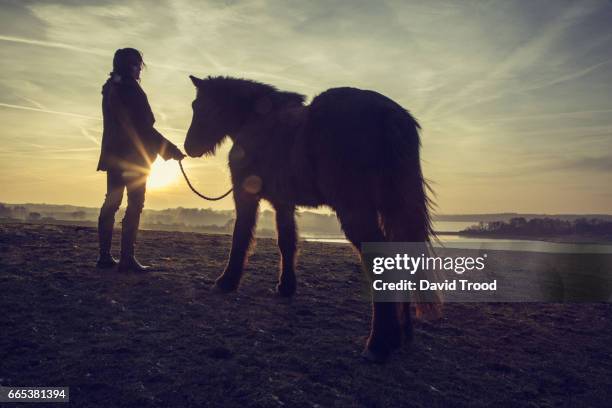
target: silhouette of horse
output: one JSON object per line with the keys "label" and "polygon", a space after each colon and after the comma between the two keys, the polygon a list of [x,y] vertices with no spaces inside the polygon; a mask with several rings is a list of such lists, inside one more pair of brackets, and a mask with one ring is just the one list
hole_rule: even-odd
{"label": "silhouette of horse", "polygon": [[[405,109],[390,99],[376,92],[347,87],[330,89],[315,97],[309,106],[304,104],[305,96],[295,93],[281,91],[272,86],[249,80],[226,77],[210,77],[203,79],[189,76],[197,89],[197,96],[193,103],[193,118],[183,147],[191,158],[214,153],[216,148],[228,135],[233,142],[229,157],[236,215],[231,252],[225,271],[216,281],[215,288],[226,293],[237,289],[254,229],[260,200],[267,199],[275,209],[281,265],[277,291],[280,296],[292,296],[296,289],[295,265],[296,241],[295,206],[328,206],[335,210],[345,235],[359,252],[362,242],[427,242],[431,231],[427,197],[419,157],[419,124]],[[401,345],[403,335],[411,339],[412,327],[409,303],[374,303],[371,330],[363,355],[370,360],[383,361],[393,349]],[[422,305],[417,304],[417,316]]]}

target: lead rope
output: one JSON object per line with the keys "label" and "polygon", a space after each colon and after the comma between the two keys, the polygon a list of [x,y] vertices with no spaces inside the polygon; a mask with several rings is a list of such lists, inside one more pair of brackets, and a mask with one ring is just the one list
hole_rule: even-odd
{"label": "lead rope", "polygon": [[202,194],[195,189],[192,185],[183,167],[182,163],[182,159],[178,160],[179,166],[182,173],[189,187],[195,194],[204,199],[210,201],[217,201],[222,199],[229,195],[233,190],[233,188],[228,191],[222,195],[217,197],[208,197]]}

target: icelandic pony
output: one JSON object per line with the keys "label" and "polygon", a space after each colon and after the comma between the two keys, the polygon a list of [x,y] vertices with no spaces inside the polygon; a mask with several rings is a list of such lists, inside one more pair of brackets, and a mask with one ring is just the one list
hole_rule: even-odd
{"label": "icelandic pony", "polygon": [[[281,91],[272,86],[249,80],[226,77],[210,77],[203,79],[189,76],[197,89],[197,96],[193,103],[193,117],[184,145],[187,154],[193,158],[215,153],[216,148],[228,135],[233,143],[229,157],[236,213],[231,252],[225,270],[215,283],[216,289],[223,292],[236,291],[240,281],[248,249],[253,238],[260,199],[268,200],[275,209],[281,265],[277,289],[278,295],[290,297],[296,291],[295,262],[297,236],[295,218],[296,206],[316,207],[326,205],[335,211],[348,240],[360,251],[362,242],[428,242],[431,231],[426,185],[422,174],[419,153],[419,125],[409,112],[390,99],[376,92],[347,87],[330,89],[315,97],[309,105],[305,105],[305,96],[296,93]],[[403,335],[411,338],[412,326],[409,302],[393,303],[373,302],[373,314],[370,334],[363,355],[373,361],[383,361],[392,350],[401,345]]]}

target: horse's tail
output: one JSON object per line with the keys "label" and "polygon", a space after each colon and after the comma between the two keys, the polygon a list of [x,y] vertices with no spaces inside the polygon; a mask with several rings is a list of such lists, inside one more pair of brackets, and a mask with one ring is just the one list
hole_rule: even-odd
{"label": "horse's tail", "polygon": [[[430,240],[435,237],[431,222],[430,210],[433,204],[427,194],[433,192],[422,174],[419,150],[420,150],[419,123],[408,113],[404,110],[400,116],[395,112],[387,122],[385,140],[388,142],[386,156],[388,160],[382,179],[379,203],[380,222],[387,241],[421,243],[420,247],[426,255],[431,250]],[[440,295],[437,291],[415,291],[413,298],[415,305],[417,318],[435,318],[440,316],[442,303]],[[419,271],[421,279],[435,280],[434,271]]]}

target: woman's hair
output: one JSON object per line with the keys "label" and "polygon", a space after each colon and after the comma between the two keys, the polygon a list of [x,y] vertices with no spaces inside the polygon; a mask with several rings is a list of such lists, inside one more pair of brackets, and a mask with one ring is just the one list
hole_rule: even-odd
{"label": "woman's hair", "polygon": [[132,67],[135,65],[140,64],[145,65],[142,57],[142,53],[136,49],[132,48],[123,48],[117,50],[114,55],[113,62],[113,73],[122,76],[126,76],[126,77],[131,75]]}

